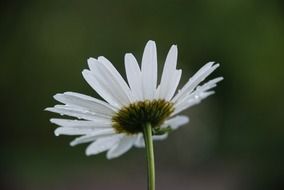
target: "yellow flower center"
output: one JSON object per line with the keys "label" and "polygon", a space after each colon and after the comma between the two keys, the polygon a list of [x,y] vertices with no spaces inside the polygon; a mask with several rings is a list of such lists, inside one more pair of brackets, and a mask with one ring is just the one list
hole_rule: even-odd
{"label": "yellow flower center", "polygon": [[121,108],[112,118],[112,125],[115,130],[119,133],[135,134],[143,131],[143,127],[146,123],[150,123],[153,128],[159,128],[168,117],[173,113],[174,109],[173,103],[162,99],[156,100],[148,100],[135,102]]}

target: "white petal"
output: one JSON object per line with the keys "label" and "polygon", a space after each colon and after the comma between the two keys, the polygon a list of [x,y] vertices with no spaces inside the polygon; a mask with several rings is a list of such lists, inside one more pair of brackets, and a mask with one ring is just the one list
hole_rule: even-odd
{"label": "white petal", "polygon": [[144,138],[142,133],[139,133],[136,138],[134,145],[139,148],[141,148],[145,147]]}
{"label": "white petal", "polygon": [[202,91],[206,91],[211,89],[217,86],[217,83],[223,80],[225,78],[221,77],[217,77],[219,78],[216,78],[212,80],[209,81],[201,86],[197,87],[198,88],[195,90],[199,91],[197,90]]}
{"label": "white petal", "polygon": [[84,136],[79,137],[73,140],[70,144],[72,146],[93,141],[99,138],[110,136],[113,136],[116,132],[111,128],[112,129],[107,129],[97,130],[91,133]]}
{"label": "white petal", "polygon": [[113,99],[120,105],[124,105],[130,102],[131,98],[130,97],[130,90],[125,81],[114,67],[110,61],[103,57],[99,57],[98,60],[91,58],[88,59],[88,64],[93,75],[95,80],[96,80],[101,83],[101,87],[107,93],[112,96],[112,100]]}
{"label": "white petal", "polygon": [[163,140],[167,138],[168,137],[168,133],[166,133],[162,135],[155,135],[153,136],[153,140]]}
{"label": "white petal", "polygon": [[183,104],[178,104],[180,105],[176,106],[176,108],[173,114],[171,115],[176,115],[185,110],[195,105],[200,103],[200,100],[191,100],[187,101],[184,101]]}
{"label": "white petal", "polygon": [[107,118],[89,111],[83,110],[80,108],[71,107],[66,105],[54,105],[56,106],[49,108],[44,109],[47,111],[48,111],[61,114],[61,115],[65,115],[78,118],[78,119],[93,120],[93,121],[98,120],[110,120]]}
{"label": "white petal", "polygon": [[171,72],[171,71],[176,69],[177,61],[178,52],[177,47],[176,45],[172,45],[170,49],[166,58],[165,64],[164,68],[163,73],[166,72]]}
{"label": "white petal", "polygon": [[175,115],[195,105],[199,104],[202,100],[215,93],[214,91],[207,91],[205,92],[193,93],[191,94],[182,101],[182,102],[175,106],[176,108],[173,114],[171,115]]}
{"label": "white petal", "polygon": [[191,93],[187,94],[181,99],[175,103],[175,110],[173,114],[171,115],[175,115],[188,108],[194,105],[198,104],[204,99],[213,94],[214,94],[214,91],[206,91],[211,89],[217,85],[217,83],[224,79],[222,78],[224,77],[218,77],[206,83],[201,86],[199,86]]}
{"label": "white petal", "polygon": [[189,122],[189,118],[186,116],[179,115],[181,116],[177,116],[170,119],[166,121],[165,120],[164,126],[168,126],[174,130],[175,130]]}
{"label": "white petal", "polygon": [[[144,148],[145,146],[144,138],[142,133],[139,133],[136,138],[135,142],[134,143],[135,146],[139,148]],[[168,136],[168,134],[164,134],[162,135],[153,135],[153,137],[152,137],[154,141],[157,141],[166,139]]]}
{"label": "white petal", "polygon": [[[102,56],[100,56],[99,58],[98,56],[98,61],[102,63],[101,65],[106,68],[109,72],[109,73],[113,79],[114,84],[115,86],[120,92],[124,97],[125,99],[125,103],[128,103],[132,101],[132,97],[130,91],[130,90],[127,84],[120,74],[109,60]],[[117,92],[117,90],[116,89],[116,94]]]}
{"label": "white petal", "polygon": [[54,118],[50,119],[50,122],[63,127],[76,128],[92,129],[99,128],[108,128],[112,127],[112,121],[110,120],[96,120],[92,121],[82,120],[64,119],[57,118]]}
{"label": "white petal", "polygon": [[156,45],[154,41],[148,41],[148,42],[145,47],[142,59],[142,81],[143,81],[142,85],[144,97],[144,99],[153,99],[154,97],[157,84],[157,58]]}
{"label": "white petal", "polygon": [[142,77],[140,69],[136,59],[135,58],[132,54],[128,53],[126,54],[125,55],[125,64],[126,74],[129,86],[130,86],[132,94],[136,101],[143,100],[142,82],[141,77]]}
{"label": "white petal", "polygon": [[85,135],[90,133],[94,131],[95,130],[88,128],[90,129],[86,128],[77,128],[63,127],[59,127],[55,129],[54,133],[56,136],[63,135]]}
{"label": "white petal", "polygon": [[116,145],[119,141],[121,137],[121,135],[113,135],[115,136],[100,138],[94,142],[89,145],[86,150],[86,155],[93,155],[98,154],[107,150],[111,148]]}
{"label": "white petal", "polygon": [[70,106],[79,107],[87,111],[89,111],[98,114],[102,116],[107,116],[111,118],[117,109],[112,106],[109,104],[103,101],[96,99],[92,97],[77,93],[71,92],[66,92],[63,94],[56,94],[54,97],[56,100],[62,103],[66,104]]}
{"label": "white petal", "polygon": [[176,69],[177,61],[177,46],[175,45],[173,45],[170,49],[166,59],[165,64],[163,70],[160,87],[159,98],[164,98],[162,99],[170,100],[174,94],[179,83],[181,76],[181,70],[177,71]]}
{"label": "white petal", "polygon": [[185,96],[193,91],[200,82],[201,82],[209,75],[218,67],[219,67],[219,64],[212,65],[214,64],[214,62],[210,62],[205,65],[192,77],[189,80],[179,92],[173,99],[172,101],[175,102],[179,101],[185,97]]}
{"label": "white petal", "polygon": [[136,138],[135,136],[124,136],[117,145],[111,148],[107,153],[107,158],[110,159],[116,158],[120,156],[129,150],[133,145]]}
{"label": "white petal", "polygon": [[178,71],[172,72],[171,78],[169,78],[168,86],[165,94],[164,95],[164,99],[168,100],[168,101],[172,98],[175,93],[181,77],[182,71],[180,70],[176,70]]}
{"label": "white petal", "polygon": [[93,73],[90,71],[85,69],[82,73],[84,78],[91,87],[104,99],[110,104],[115,107],[119,109],[121,106],[121,104],[119,100],[115,97],[115,93],[110,89],[113,87],[108,86],[108,81],[106,81],[100,78],[95,77]]}

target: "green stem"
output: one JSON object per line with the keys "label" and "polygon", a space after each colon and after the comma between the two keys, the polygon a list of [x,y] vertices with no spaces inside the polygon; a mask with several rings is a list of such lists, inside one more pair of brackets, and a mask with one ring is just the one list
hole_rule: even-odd
{"label": "green stem", "polygon": [[148,190],[155,190],[155,170],[154,153],[153,145],[152,132],[152,128],[150,123],[148,123],[144,126],[143,131],[143,133],[145,145],[147,153],[148,172]]}

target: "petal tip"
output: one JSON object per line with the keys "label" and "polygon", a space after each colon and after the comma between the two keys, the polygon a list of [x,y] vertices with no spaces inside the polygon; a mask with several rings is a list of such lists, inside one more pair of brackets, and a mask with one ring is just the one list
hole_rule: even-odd
{"label": "petal tip", "polygon": [[184,124],[185,124],[189,123],[190,119],[189,117],[185,117],[184,120]]}
{"label": "petal tip", "polygon": [[62,97],[63,94],[59,93],[58,93],[54,95],[53,98],[58,101],[59,101],[60,97]]}
{"label": "petal tip", "polygon": [[90,56],[87,60],[87,62],[91,62],[97,60],[95,58],[91,57]]}
{"label": "petal tip", "polygon": [[106,158],[109,160],[111,160],[115,158],[116,157],[109,155],[107,152]]}
{"label": "petal tip", "polygon": [[176,52],[177,50],[177,45],[175,44],[174,43],[171,47],[171,49],[175,50]]}
{"label": "petal tip", "polygon": [[60,136],[60,134],[59,133],[55,131],[54,134],[56,136]]}
{"label": "petal tip", "polygon": [[[221,64],[217,63],[214,65],[216,68],[220,66],[220,65]],[[214,63],[215,63],[215,62],[214,61]]]}
{"label": "petal tip", "polygon": [[44,111],[48,111],[51,112],[53,108],[52,107],[48,107],[44,109]]}
{"label": "petal tip", "polygon": [[85,152],[86,156],[91,156],[91,154],[87,151]]}
{"label": "petal tip", "polygon": [[156,47],[156,45],[155,41],[151,40],[149,40],[146,45],[146,47]]}
{"label": "petal tip", "polygon": [[72,141],[68,144],[73,147],[76,145],[76,141],[74,140],[75,141]]}
{"label": "petal tip", "polygon": [[89,150],[89,149],[88,147],[85,151],[86,156],[89,156],[97,154],[93,152]]}
{"label": "petal tip", "polygon": [[86,69],[85,68],[82,72],[82,74],[84,78],[89,77],[90,73],[90,70]]}
{"label": "petal tip", "polygon": [[224,77],[218,77],[219,81],[218,79],[218,82],[224,80]]}

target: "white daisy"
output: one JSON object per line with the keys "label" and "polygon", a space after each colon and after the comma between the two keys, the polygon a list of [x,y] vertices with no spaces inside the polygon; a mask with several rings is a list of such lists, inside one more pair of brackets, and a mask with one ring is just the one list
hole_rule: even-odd
{"label": "white daisy", "polygon": [[176,69],[177,61],[177,46],[173,45],[170,49],[165,62],[160,84],[158,86],[157,67],[157,58],[156,45],[154,41],[149,41],[145,47],[140,68],[137,61],[133,55],[128,52],[125,56],[125,66],[128,85],[109,60],[104,57],[92,58],[88,58],[88,63],[89,69],[82,72],[84,78],[87,82],[105,101],[81,94],[73,92],[67,92],[60,94],[56,94],[53,98],[64,104],[45,109],[57,113],[77,118],[77,119],[70,119],[52,118],[51,122],[60,126],[55,131],[55,135],[82,135],[71,142],[72,146],[84,143],[91,143],[86,150],[86,155],[94,155],[106,151],[108,159],[117,157],[128,151],[133,146],[140,147],[144,147],[143,131],[143,127],[147,122],[152,125],[153,140],[162,140],[166,138],[170,130],[174,130],[187,123],[189,120],[188,116],[178,115],[182,111],[194,105],[199,103],[205,98],[214,93],[211,89],[224,78],[220,77],[216,78],[204,84],[199,85],[202,81],[216,69],[220,65],[210,62],[205,65],[175,94],[178,85],[181,77],[182,71]]}

